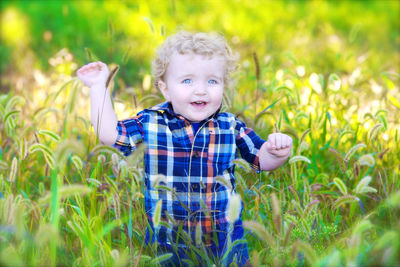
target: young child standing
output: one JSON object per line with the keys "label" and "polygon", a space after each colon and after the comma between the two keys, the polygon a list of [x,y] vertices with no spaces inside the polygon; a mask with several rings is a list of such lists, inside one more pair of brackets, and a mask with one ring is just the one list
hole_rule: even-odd
{"label": "young child standing", "polygon": [[[232,242],[243,237],[242,220],[231,222],[227,210],[231,195],[235,192],[234,160],[240,156],[248,162],[256,171],[276,169],[284,163],[290,155],[292,147],[292,140],[289,136],[279,133],[270,134],[267,141],[262,140],[255,132],[232,114],[221,111],[223,92],[232,72],[236,67],[234,55],[222,36],[203,33],[180,32],[170,37],[161,45],[153,62],[152,69],[155,84],[167,101],[139,112],[136,117],[118,121],[112,106],[109,92],[105,85],[109,72],[107,66],[101,62],[95,62],[84,66],[77,71],[78,77],[90,88],[91,120],[100,140],[105,144],[112,145],[121,150],[125,155],[129,155],[139,144],[144,143],[146,147],[144,156],[145,172],[145,206],[149,225],[146,237],[147,242],[157,241],[162,251],[174,253],[169,265],[183,265],[182,259],[187,258],[187,250],[196,240],[196,228],[201,227],[202,241],[210,256],[217,258],[222,256],[227,249],[228,234]],[[242,244],[231,251],[236,254],[237,264],[242,267],[248,260],[247,247]],[[158,225],[155,230],[154,222],[155,208],[158,200],[162,200],[161,213],[161,220],[172,226]],[[162,188],[156,187],[161,175],[165,176],[165,180],[161,179]],[[228,258],[228,262],[233,260],[233,254]],[[233,230],[228,226],[233,223]],[[226,180],[221,184],[220,179]]]}

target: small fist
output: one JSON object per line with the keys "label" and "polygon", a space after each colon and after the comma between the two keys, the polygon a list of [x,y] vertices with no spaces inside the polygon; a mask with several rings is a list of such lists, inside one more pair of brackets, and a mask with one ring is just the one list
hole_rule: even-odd
{"label": "small fist", "polygon": [[277,157],[287,157],[290,155],[292,148],[292,138],[289,136],[285,134],[279,133],[273,133],[268,136],[267,147],[267,151],[271,154]]}
{"label": "small fist", "polygon": [[102,62],[98,61],[100,62],[93,62],[86,65],[85,65],[79,69],[78,68],[77,75],[78,77],[86,86],[91,87],[96,84],[101,84],[105,86],[109,73],[109,71],[107,65]]}

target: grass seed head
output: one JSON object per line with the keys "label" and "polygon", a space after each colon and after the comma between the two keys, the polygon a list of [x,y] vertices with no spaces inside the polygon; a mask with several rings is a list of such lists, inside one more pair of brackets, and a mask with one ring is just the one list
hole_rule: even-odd
{"label": "grass seed head", "polygon": [[267,232],[267,231],[263,225],[255,221],[244,221],[243,224],[244,227],[251,231],[252,231],[259,237],[266,242],[267,245],[271,247],[275,247],[275,242],[271,234]]}
{"label": "grass seed head", "polygon": [[[92,188],[88,187],[88,186],[77,184],[73,184],[69,185],[66,185],[59,188],[58,193],[60,197],[60,198],[64,199],[69,197],[86,195],[92,192]],[[52,194],[51,192],[48,192],[45,196],[39,199],[38,202],[43,205],[48,203],[50,201]]]}
{"label": "grass seed head", "polygon": [[347,153],[344,159],[346,160],[344,161],[349,161],[349,160],[354,153],[359,149],[366,147],[366,145],[362,143],[356,145],[351,148],[350,149]]}
{"label": "grass seed head", "polygon": [[354,190],[354,193],[357,194],[362,194],[370,192],[372,192],[376,193],[377,191],[376,189],[368,186],[372,179],[371,176],[366,176],[360,181]]}
{"label": "grass seed head", "polygon": [[112,160],[113,166],[118,166],[119,160],[118,155],[115,153],[113,153],[111,159],[112,157]]}
{"label": "grass seed head", "polygon": [[346,195],[337,199],[334,203],[334,205],[333,205],[335,210],[339,208],[341,206],[347,203],[356,202],[360,201],[360,199],[352,195]]}
{"label": "grass seed head", "polygon": [[118,165],[118,167],[120,171],[121,176],[122,178],[126,178],[128,175],[128,168],[127,164],[125,160],[121,160]]}
{"label": "grass seed head", "polygon": [[73,155],[71,158],[71,160],[76,168],[78,171],[79,169],[79,171],[83,169],[83,163],[80,157],[76,155]]}
{"label": "grass seed head", "polygon": [[167,180],[165,176],[161,174],[156,174],[158,175],[155,175],[153,180],[152,187],[154,188],[161,184],[162,183],[167,184]]}
{"label": "grass seed head", "polygon": [[281,224],[282,220],[280,211],[279,202],[274,192],[271,194],[271,198],[273,213],[273,217],[274,225],[278,234],[280,234],[281,230]]}
{"label": "grass seed head", "polygon": [[362,166],[367,166],[371,167],[375,165],[375,161],[374,157],[370,154],[365,154],[367,155],[362,155],[359,159],[358,161],[361,167]]}
{"label": "grass seed head", "polygon": [[223,176],[218,176],[215,178],[217,182],[219,182],[229,189],[229,192],[233,191],[232,190],[232,186],[230,181],[228,180]]}
{"label": "grass seed head", "polygon": [[384,125],[380,123],[379,123],[375,125],[370,129],[370,130],[368,134],[368,139],[371,143],[372,142],[379,131],[383,129]]}
{"label": "grass seed head", "polygon": [[157,228],[159,226],[161,215],[162,200],[159,200],[156,205],[155,209],[154,216],[153,220],[154,228]]}
{"label": "grass seed head", "polygon": [[240,215],[241,209],[241,199],[239,194],[232,194],[229,200],[228,209],[228,217],[232,223],[236,222]]}
{"label": "grass seed head", "polygon": [[12,161],[11,166],[10,173],[8,181],[11,183],[14,183],[16,179],[18,167],[18,161],[16,157],[14,157]]}
{"label": "grass seed head", "polygon": [[104,164],[106,160],[106,158],[103,154],[99,154],[101,155],[98,155],[97,161],[100,161],[102,165],[103,164]]}
{"label": "grass seed head", "polygon": [[343,195],[347,195],[347,188],[343,181],[339,178],[337,177],[333,179],[334,184],[335,184]]}
{"label": "grass seed head", "polygon": [[114,261],[118,260],[120,255],[118,250],[114,249],[110,252],[111,257],[115,260]]}
{"label": "grass seed head", "polygon": [[289,164],[292,164],[296,162],[301,161],[305,162],[309,164],[311,164],[311,162],[307,157],[303,156],[300,156],[298,155],[293,157],[289,160]]}
{"label": "grass seed head", "polygon": [[202,235],[201,224],[199,223],[197,223],[196,228],[196,246],[199,247],[201,246],[202,242]]}

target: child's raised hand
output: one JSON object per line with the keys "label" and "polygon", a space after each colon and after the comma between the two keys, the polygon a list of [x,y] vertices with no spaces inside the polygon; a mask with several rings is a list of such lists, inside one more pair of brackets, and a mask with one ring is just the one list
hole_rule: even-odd
{"label": "child's raised hand", "polygon": [[279,133],[273,133],[268,136],[267,147],[267,151],[271,154],[277,157],[286,157],[290,155],[292,148],[292,138],[289,136],[285,134]]}
{"label": "child's raised hand", "polygon": [[97,84],[101,84],[105,86],[109,73],[109,71],[107,65],[102,62],[98,61],[99,62],[93,62],[83,66],[77,71],[77,75],[78,77],[86,86],[91,87]]}

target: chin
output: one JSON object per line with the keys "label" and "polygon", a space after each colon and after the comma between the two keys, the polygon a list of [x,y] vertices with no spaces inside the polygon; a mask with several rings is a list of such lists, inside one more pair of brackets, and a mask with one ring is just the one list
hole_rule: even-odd
{"label": "chin", "polygon": [[198,116],[194,117],[189,117],[188,119],[193,122],[200,122],[208,118],[208,116],[205,117],[203,116],[200,117]]}
{"label": "chin", "polygon": [[193,118],[189,119],[191,122],[200,122],[206,119],[207,118]]}

